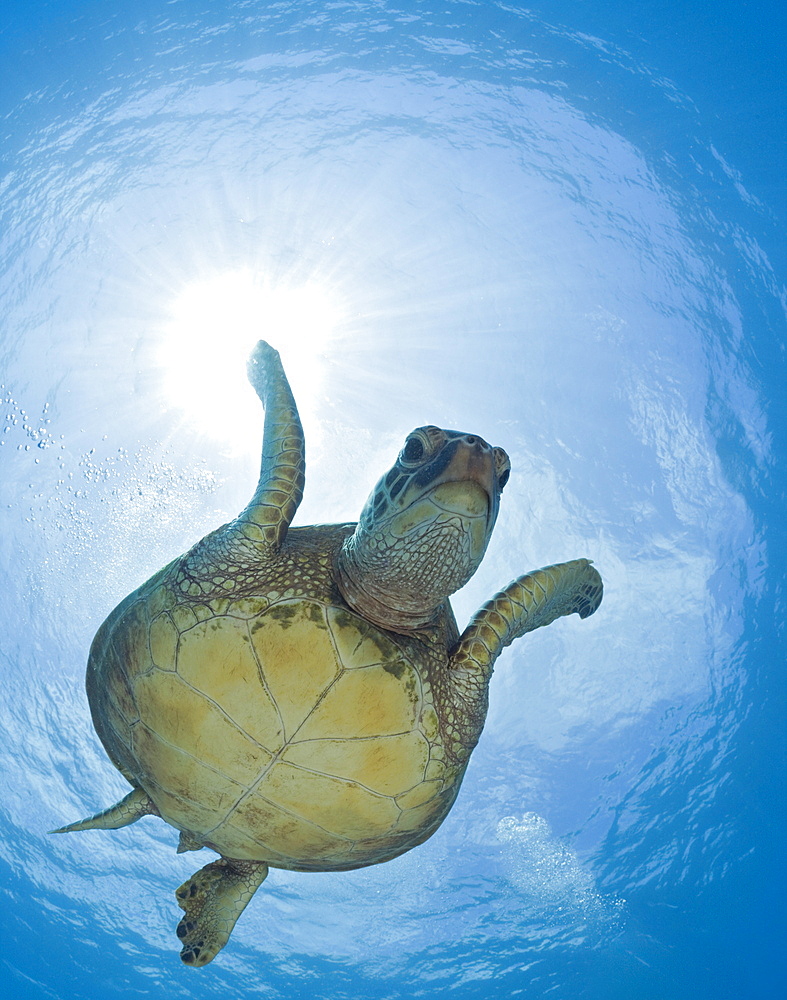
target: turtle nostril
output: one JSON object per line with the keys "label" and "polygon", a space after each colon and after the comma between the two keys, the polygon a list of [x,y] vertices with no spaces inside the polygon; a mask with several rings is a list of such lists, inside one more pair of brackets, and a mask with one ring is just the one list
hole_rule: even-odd
{"label": "turtle nostril", "polygon": [[477,440],[475,436],[469,435],[466,440],[468,444],[475,444]]}

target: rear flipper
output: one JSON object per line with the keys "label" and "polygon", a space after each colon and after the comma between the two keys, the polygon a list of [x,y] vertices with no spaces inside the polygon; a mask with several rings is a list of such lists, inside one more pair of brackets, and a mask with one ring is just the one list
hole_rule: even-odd
{"label": "rear flipper", "polygon": [[54,834],[87,830],[92,829],[117,829],[131,824],[148,814],[159,815],[158,810],[147,794],[140,788],[136,788],[116,804],[109,808],[91,817],[54,830],[49,832]]}
{"label": "rear flipper", "polygon": [[181,958],[184,963],[198,967],[208,964],[227,942],[238,918],[268,873],[268,866],[263,862],[230,859],[221,857],[196,873],[176,891],[177,903],[186,912],[176,930],[182,943]]}

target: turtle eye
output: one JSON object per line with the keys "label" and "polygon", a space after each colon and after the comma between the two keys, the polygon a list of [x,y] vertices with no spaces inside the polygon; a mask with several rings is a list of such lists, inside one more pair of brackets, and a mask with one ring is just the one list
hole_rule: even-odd
{"label": "turtle eye", "polygon": [[498,488],[501,492],[509,480],[510,474],[510,461],[508,455],[502,448],[497,447],[493,449]]}
{"label": "turtle eye", "polygon": [[404,461],[410,463],[415,463],[419,461],[423,458],[425,452],[425,448],[421,439],[416,436],[412,436],[406,443],[401,456]]}

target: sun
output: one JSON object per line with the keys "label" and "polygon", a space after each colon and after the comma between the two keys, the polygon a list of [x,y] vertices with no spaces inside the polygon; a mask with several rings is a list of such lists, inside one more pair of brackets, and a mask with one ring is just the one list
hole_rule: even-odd
{"label": "sun", "polygon": [[246,269],[221,274],[187,285],[172,303],[170,315],[162,325],[158,361],[162,371],[167,406],[179,408],[192,428],[221,442],[234,452],[258,445],[262,426],[261,404],[246,378],[246,361],[256,341],[265,339],[280,352],[301,410],[316,401],[321,387],[326,349],[336,335],[342,312],[335,297],[316,281],[293,287],[269,284]]}

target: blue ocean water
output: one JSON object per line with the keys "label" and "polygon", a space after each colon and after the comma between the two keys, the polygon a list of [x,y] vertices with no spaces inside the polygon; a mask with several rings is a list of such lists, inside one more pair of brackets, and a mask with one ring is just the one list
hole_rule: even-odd
{"label": "blue ocean water", "polygon": [[[0,42],[0,267],[2,726],[2,996],[17,998],[173,997],[466,998],[777,998],[787,993],[785,827],[785,364],[784,11],[774,3],[671,4],[408,2],[76,3],[5,4]],[[605,576],[605,603],[591,620],[566,619],[511,646],[495,668],[487,726],[452,814],[427,844],[384,866],[339,875],[272,872],[213,965],[196,972],[179,963],[174,889],[208,858],[175,854],[176,832],[152,817],[124,830],[48,838],[46,831],[113,803],[127,790],[93,733],[83,687],[85,655],[96,627],[128,590],[246,504],[255,480],[262,426],[243,368],[248,347],[262,334],[280,349],[305,421],[309,477],[297,523],[351,520],[412,427],[429,422],[479,433],[511,454],[513,473],[484,565],[454,601],[459,624],[511,577],[538,565],[586,554]]]}

